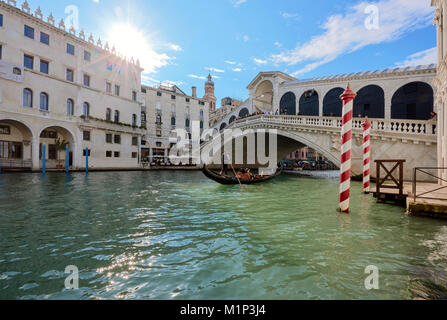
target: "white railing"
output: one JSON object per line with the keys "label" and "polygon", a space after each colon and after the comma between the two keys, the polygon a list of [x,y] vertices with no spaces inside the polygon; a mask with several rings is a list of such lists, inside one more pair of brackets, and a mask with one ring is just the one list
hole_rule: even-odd
{"label": "white railing", "polygon": [[[243,127],[248,124],[265,123],[308,127],[331,128],[342,128],[342,122],[341,118],[330,117],[296,116],[259,115],[235,121],[224,129]],[[434,121],[420,120],[408,120],[386,119],[369,119],[371,123],[371,130],[380,131],[390,133],[415,134],[429,136],[436,136],[436,124]],[[362,130],[362,123],[364,122],[364,118],[353,118],[353,130]]]}

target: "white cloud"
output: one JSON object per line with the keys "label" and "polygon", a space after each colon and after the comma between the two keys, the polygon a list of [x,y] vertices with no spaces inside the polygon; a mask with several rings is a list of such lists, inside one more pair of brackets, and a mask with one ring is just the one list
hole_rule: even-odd
{"label": "white cloud", "polygon": [[206,77],[204,76],[200,76],[192,74],[191,74],[189,75],[188,76],[188,77],[201,80],[206,80]]}
{"label": "white cloud", "polygon": [[211,72],[224,73],[225,71],[221,69],[213,68],[205,68],[205,70],[207,70]]}
{"label": "white cloud", "polygon": [[183,50],[180,46],[176,44],[168,43],[169,50],[170,49],[174,51],[181,51]]}
{"label": "white cloud", "polygon": [[267,64],[268,62],[267,60],[257,59],[258,58],[253,58],[253,60],[256,64],[261,65]]}
{"label": "white cloud", "polygon": [[281,48],[282,47],[282,43],[278,42],[274,42],[274,44],[277,48]]}
{"label": "white cloud", "polygon": [[235,72],[240,72],[243,70],[240,68],[233,68],[232,71]]}
{"label": "white cloud", "polygon": [[435,47],[430,49],[418,52],[411,55],[407,57],[404,61],[396,63],[396,66],[399,67],[416,66],[421,65],[436,64],[438,60],[437,51],[437,47]]}
{"label": "white cloud", "polygon": [[249,0],[230,0],[230,2],[235,8],[241,5],[242,4],[247,2]]}
{"label": "white cloud", "polygon": [[300,17],[298,13],[292,13],[284,12],[280,12],[280,14],[283,18],[288,19],[292,19],[296,20]]}
{"label": "white cloud", "polygon": [[301,63],[308,63],[304,67],[297,71],[294,75],[306,73],[347,53],[353,52],[369,45],[393,41],[414,30],[431,25],[433,17],[433,10],[428,1],[414,0],[380,0],[374,4],[379,8],[379,29],[368,30],[365,26],[365,22],[369,15],[365,13],[365,8],[370,4],[363,1],[347,9],[345,15],[339,14],[330,16],[322,27],[325,31],[321,34],[316,36],[306,43],[298,44],[295,49],[286,51],[269,58],[275,63],[285,63],[289,65],[295,65]]}
{"label": "white cloud", "polygon": [[243,36],[243,41],[246,42],[250,41],[249,40],[249,37],[246,35]]}
{"label": "white cloud", "polygon": [[231,65],[236,65],[237,63],[236,62],[227,60],[227,61],[224,62]]}

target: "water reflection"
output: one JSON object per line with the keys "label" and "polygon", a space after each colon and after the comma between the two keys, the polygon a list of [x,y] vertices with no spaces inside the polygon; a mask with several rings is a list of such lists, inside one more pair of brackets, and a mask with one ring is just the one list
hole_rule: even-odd
{"label": "water reflection", "polygon": [[[443,221],[404,217],[402,208],[376,204],[372,198],[362,193],[360,184],[353,183],[352,215],[341,215],[336,212],[338,197],[338,180],[333,177],[281,177],[266,184],[247,186],[247,192],[241,192],[240,186],[221,186],[209,181],[197,172],[138,172],[92,173],[87,177],[83,174],[60,175],[48,173],[44,179],[40,174],[0,175],[0,298],[91,299],[366,299],[411,298],[425,290],[412,290],[412,279],[422,279],[436,283],[428,271],[438,274],[447,267],[445,240],[447,224]],[[381,273],[380,291],[367,291],[364,287],[364,270],[367,265],[377,265]],[[63,289],[66,265],[77,265],[80,271],[80,291],[68,291]]]}

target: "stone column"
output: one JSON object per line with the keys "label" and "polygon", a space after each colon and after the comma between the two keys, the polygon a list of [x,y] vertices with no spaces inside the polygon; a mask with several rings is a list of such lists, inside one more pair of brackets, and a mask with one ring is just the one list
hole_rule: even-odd
{"label": "stone column", "polygon": [[153,161],[153,149],[154,148],[150,147],[149,152],[149,160],[151,164]]}
{"label": "stone column", "polygon": [[324,92],[318,91],[317,90],[318,96],[319,112],[319,116],[322,117],[323,115],[323,106],[324,96],[326,95],[321,94]]}
{"label": "stone column", "polygon": [[32,155],[32,170],[35,171],[39,171],[40,169],[40,161],[39,157],[40,149],[40,138],[33,138],[32,141],[31,151]]}
{"label": "stone column", "polygon": [[391,113],[392,115],[391,109],[392,103],[392,99],[394,92],[390,92],[390,90],[386,88],[385,87],[384,94],[385,104],[385,108],[384,113],[385,119],[391,119]]}

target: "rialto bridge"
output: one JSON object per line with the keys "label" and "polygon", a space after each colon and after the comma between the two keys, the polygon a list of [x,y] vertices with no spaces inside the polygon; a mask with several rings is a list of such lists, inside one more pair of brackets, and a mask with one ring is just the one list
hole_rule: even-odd
{"label": "rialto bridge", "polygon": [[[353,175],[362,174],[362,129],[361,124],[365,116],[369,117],[372,123],[372,162],[376,159],[407,159],[405,177],[410,180],[413,167],[425,166],[437,167],[437,147],[436,120],[430,120],[436,109],[434,102],[435,90],[432,85],[436,75],[436,65],[421,66],[388,69],[323,77],[304,80],[298,80],[289,75],[279,72],[260,72],[247,87],[250,96],[243,105],[214,126],[215,134],[226,129],[276,129],[278,137],[278,160],[282,159],[288,154],[304,146],[311,147],[337,165],[340,165],[340,137],[342,104],[340,97],[348,83],[357,94],[354,105]],[[201,149],[209,147],[212,143],[207,142]],[[257,113],[263,116],[249,116]]]}
{"label": "rialto bridge", "polygon": [[436,75],[436,64],[415,67],[395,68],[365,72],[352,73],[302,80],[298,80],[291,76],[280,72],[260,72],[248,86],[249,97],[242,106],[232,112],[219,122],[214,124],[214,128],[220,131],[236,120],[257,112],[262,113],[274,113],[289,115],[316,116],[330,116],[337,117],[341,116],[342,104],[339,97],[349,82],[352,88],[357,94],[354,104],[354,115],[368,116],[370,118],[421,120],[429,120],[430,112],[434,111],[434,97],[435,93],[432,84]]}
{"label": "rialto bridge", "polygon": [[[303,146],[308,146],[314,149],[340,167],[340,145],[341,119],[332,117],[272,115],[258,115],[235,121],[218,134],[211,138],[201,146],[202,160],[205,155],[209,155],[209,163],[220,163],[220,157],[224,149],[235,151],[235,141],[239,138],[243,138],[244,164],[252,164],[247,161],[247,145],[254,142],[245,136],[259,130],[269,132],[274,135],[277,142],[276,162],[280,161],[288,154]],[[371,137],[372,161],[379,159],[406,159],[405,170],[405,179],[411,179],[413,167],[435,167],[437,162],[437,146],[436,123],[430,120],[404,120],[370,119],[372,124]],[[362,137],[363,133],[362,126],[363,118],[354,118],[353,123],[353,129],[352,172],[353,176],[362,175]],[[233,132],[226,139],[224,132]],[[233,163],[236,158],[236,154],[233,154]],[[376,177],[373,169],[372,176]],[[265,138],[267,145],[269,138]]]}

